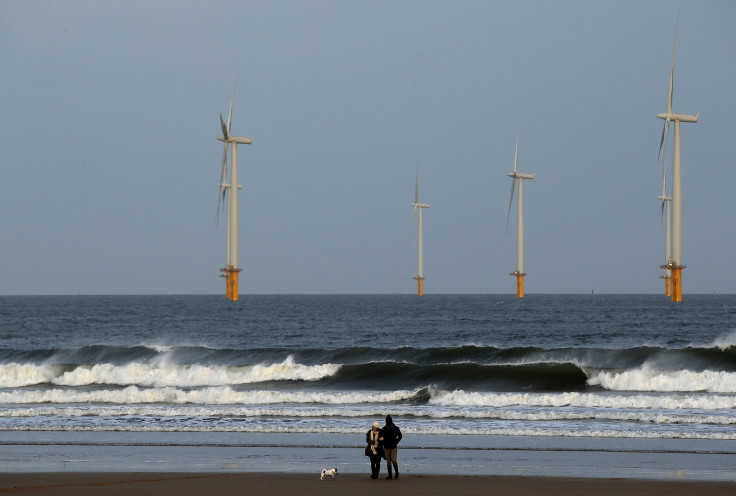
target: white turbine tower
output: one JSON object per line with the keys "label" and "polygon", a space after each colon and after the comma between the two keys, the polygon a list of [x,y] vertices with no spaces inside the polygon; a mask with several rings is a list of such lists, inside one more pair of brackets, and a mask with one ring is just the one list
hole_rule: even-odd
{"label": "white turbine tower", "polygon": [[509,275],[515,276],[517,281],[516,288],[517,298],[524,298],[524,277],[526,274],[524,271],[524,244],[523,221],[523,179],[534,180],[534,174],[525,174],[517,172],[518,152],[518,131],[517,133],[514,166],[514,172],[508,174],[512,179],[512,183],[511,194],[507,216],[507,227],[514,195],[516,180],[519,179],[518,198],[517,240],[517,266],[515,271]]}
{"label": "white turbine tower", "polygon": [[422,210],[425,208],[430,208],[431,204],[418,203],[418,167],[417,169],[415,183],[415,198],[414,203],[409,204],[414,207],[414,215],[416,215],[418,208],[418,275],[413,279],[417,280],[417,291],[419,296],[423,295],[423,282],[424,278],[423,273],[423,239]]}
{"label": "white turbine tower", "polygon": [[[253,138],[247,138],[235,137],[230,134],[232,118],[232,110],[237,79],[232,94],[228,121],[226,126],[221,114],[220,119],[223,136],[216,139],[225,143],[223,156],[220,186],[219,203],[223,205],[227,204],[227,222],[226,263],[221,272],[226,281],[226,296],[232,301],[237,301],[239,293],[238,288],[238,275],[241,270],[238,261],[238,190],[242,186],[238,184],[237,171],[237,144],[251,144]],[[232,143],[232,155],[229,182],[228,179],[227,168],[228,148]]]}
{"label": "white turbine tower", "polygon": [[680,122],[698,122],[699,113],[694,116],[690,115],[672,113],[672,106],[675,50],[677,33],[677,28],[679,24],[679,13],[678,15],[673,46],[667,109],[666,113],[657,114],[658,118],[665,120],[660,146],[661,150],[669,130],[669,123],[674,120],[674,141],[672,191],[671,197],[672,207],[672,250],[671,257],[662,268],[671,270],[671,300],[679,303],[682,299],[682,291],[681,272],[685,267],[682,262],[682,202],[681,179],[680,130]]}

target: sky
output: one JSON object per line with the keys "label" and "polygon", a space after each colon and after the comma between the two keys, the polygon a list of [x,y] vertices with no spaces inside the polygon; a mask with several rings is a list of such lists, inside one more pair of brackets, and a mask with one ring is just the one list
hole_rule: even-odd
{"label": "sky", "polygon": [[0,0],[0,295],[89,294],[224,294],[225,226],[216,220],[222,148],[219,115],[227,115],[236,78],[232,134],[255,139],[238,147],[241,294],[342,293],[415,293],[417,266],[417,225],[412,220],[415,174],[419,175],[419,201],[432,204],[424,214],[424,293],[515,293],[516,203],[507,224],[516,134],[519,138],[519,172],[537,174],[524,184],[526,293],[663,293],[665,231],[659,208],[663,169],[658,154],[663,122],[655,116],[666,110],[673,37],[679,11],[673,111],[701,115],[698,124],[682,124],[683,293],[736,293],[736,266],[730,258],[736,248],[736,123],[736,3],[728,1],[500,1],[314,0],[220,1],[152,0],[131,2]]}

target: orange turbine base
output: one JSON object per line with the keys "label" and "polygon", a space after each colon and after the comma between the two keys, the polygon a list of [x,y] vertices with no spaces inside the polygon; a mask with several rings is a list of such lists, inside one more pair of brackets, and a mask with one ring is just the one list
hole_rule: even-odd
{"label": "orange turbine base", "polygon": [[238,271],[234,270],[230,272],[229,282],[230,280],[230,294],[229,299],[232,301],[238,301],[239,294],[238,287]]}
{"label": "orange turbine base", "polygon": [[231,301],[237,301],[239,296],[238,287],[238,275],[239,271],[231,268],[227,268],[220,271],[224,273],[221,277],[225,278],[226,286],[226,297]]}
{"label": "orange turbine base", "polygon": [[671,268],[671,298],[673,302],[682,302],[682,291],[681,268]]}

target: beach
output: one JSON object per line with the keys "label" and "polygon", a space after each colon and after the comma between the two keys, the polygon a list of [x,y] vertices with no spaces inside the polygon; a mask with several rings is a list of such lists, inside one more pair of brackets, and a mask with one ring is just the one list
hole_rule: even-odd
{"label": "beach", "polygon": [[[0,473],[110,473],[114,472],[201,473],[244,473],[319,474],[323,468],[337,468],[342,476],[369,473],[369,463],[363,452],[364,433],[347,434],[243,433],[77,432],[5,431],[0,441]],[[403,476],[483,476],[595,478],[736,482],[736,446],[729,440],[585,438],[522,436],[446,436],[409,434],[404,434],[399,450],[399,465]],[[387,475],[384,465],[380,475]]]}
{"label": "beach", "polygon": [[[196,495],[265,494],[366,495],[388,490],[404,494],[595,495],[736,495],[736,473],[733,462],[735,453],[727,441],[719,443],[687,440],[583,439],[501,437],[479,441],[466,436],[464,446],[444,446],[442,438],[410,435],[399,449],[400,479],[387,481],[385,463],[377,480],[369,479],[369,464],[360,446],[349,446],[355,436],[321,435],[277,435],[249,436],[251,443],[239,445],[235,434],[228,444],[223,437],[177,434],[93,433],[15,433],[9,433],[0,443],[0,494],[77,495],[117,494],[192,496]],[[319,480],[322,468],[338,468],[338,477]],[[311,447],[319,438],[323,445]]]}
{"label": "beach", "polygon": [[735,483],[704,481],[659,481],[653,480],[480,476],[438,476],[416,475],[403,476],[397,480],[370,480],[367,475],[349,474],[323,480],[314,474],[246,473],[229,474],[207,473],[122,473],[71,472],[67,473],[24,473],[0,474],[0,494],[24,494],[61,496],[70,495],[84,496],[111,493],[118,495],[132,495],[187,496],[216,494],[221,496],[249,494],[297,494],[329,496],[351,494],[357,496],[372,495],[382,491],[390,491],[407,495],[443,495],[447,494],[466,495],[484,494],[505,495],[577,495],[616,496],[624,494],[631,496],[646,495],[689,496],[695,494],[707,494],[711,496],[733,495],[736,488]]}

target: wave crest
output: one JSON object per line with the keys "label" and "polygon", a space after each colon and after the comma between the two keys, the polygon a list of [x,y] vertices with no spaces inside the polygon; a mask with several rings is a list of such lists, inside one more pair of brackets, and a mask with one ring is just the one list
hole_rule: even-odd
{"label": "wave crest", "polygon": [[246,384],[273,381],[316,381],[337,373],[341,366],[334,364],[305,365],[295,362],[291,355],[280,363],[251,365],[238,367],[219,365],[184,365],[168,364],[163,362],[153,364],[136,362],[120,365],[107,363],[91,365],[65,366],[49,364],[23,364],[13,363],[0,365],[0,387],[18,387],[46,383],[64,386],[83,386],[97,384],[122,385],[136,385],[150,387],[195,387]]}
{"label": "wave crest", "polygon": [[413,390],[403,390],[388,392],[283,391],[269,390],[239,391],[227,386],[213,387],[189,390],[171,387],[151,388],[140,388],[136,386],[129,386],[122,389],[112,390],[81,391],[58,388],[46,390],[0,392],[0,403],[11,404],[23,404],[46,403],[63,404],[82,403],[99,404],[104,403],[124,405],[154,403],[217,405],[274,404],[281,403],[288,404],[330,404],[334,405],[376,403],[390,403],[404,401],[415,397],[419,391]]}
{"label": "wave crest", "polygon": [[716,371],[692,371],[688,370],[666,371],[658,370],[646,365],[641,368],[618,372],[599,372],[587,381],[592,385],[598,385],[606,389],[618,391],[648,391],[671,392],[691,392],[700,391],[716,393],[736,393],[736,373]]}

